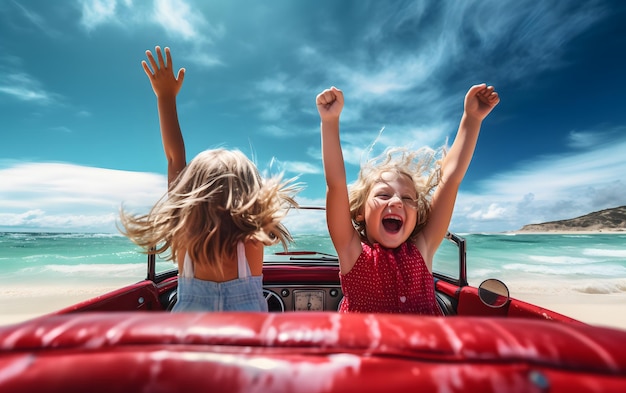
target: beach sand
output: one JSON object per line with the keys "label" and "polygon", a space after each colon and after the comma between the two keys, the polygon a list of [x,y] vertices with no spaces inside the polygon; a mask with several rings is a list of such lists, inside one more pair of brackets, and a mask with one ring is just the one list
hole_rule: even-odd
{"label": "beach sand", "polygon": [[513,296],[519,300],[533,304],[538,305],[561,314],[592,325],[616,328],[626,330],[626,293],[598,294],[588,294],[582,293],[556,297],[544,294],[522,293],[518,293]]}
{"label": "beach sand", "polygon": [[[119,284],[99,287],[87,286],[72,286],[70,291],[65,287],[39,286],[35,289],[22,287],[15,285],[4,285],[0,290],[0,325],[7,325],[16,323],[56,311],[74,304],[97,296],[128,284],[124,282]],[[589,324],[626,330],[626,293],[610,294],[598,294],[570,293],[565,296],[555,296],[546,294],[528,293],[512,293],[515,298],[529,303],[538,305],[556,312]]]}
{"label": "beach sand", "polygon": [[98,296],[132,283],[124,281],[116,284],[109,283],[105,286],[81,285],[73,284],[69,290],[67,286],[59,287],[47,285],[38,285],[35,287],[29,286],[27,287],[14,284],[4,283],[0,289],[0,326],[17,323],[57,311],[75,304]]}
{"label": "beach sand", "polygon": [[[573,292],[563,293],[542,293],[522,291],[512,291],[511,296],[522,301],[540,306],[564,315],[592,325],[616,328],[626,330],[626,292],[614,293],[577,293]],[[542,232],[528,230],[524,231],[520,230],[505,232],[510,234],[551,235],[583,235],[606,234],[625,235],[626,230],[621,228],[613,229],[604,228],[599,230],[546,230]],[[534,285],[538,288],[546,287],[543,283],[539,282]],[[560,286],[564,288],[572,285],[562,282]],[[548,283],[547,288],[551,287],[555,283]]]}

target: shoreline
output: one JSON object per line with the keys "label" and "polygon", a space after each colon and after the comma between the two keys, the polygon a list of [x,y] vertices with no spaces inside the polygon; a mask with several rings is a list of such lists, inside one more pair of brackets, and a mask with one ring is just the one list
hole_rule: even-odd
{"label": "shoreline", "polygon": [[510,234],[517,235],[522,235],[526,234],[531,235],[613,235],[626,234],[626,230],[614,230],[610,231],[606,230],[596,231],[581,231],[573,230],[569,231],[559,230],[533,231],[524,231],[519,230],[515,231],[496,232],[493,234],[510,235]]}

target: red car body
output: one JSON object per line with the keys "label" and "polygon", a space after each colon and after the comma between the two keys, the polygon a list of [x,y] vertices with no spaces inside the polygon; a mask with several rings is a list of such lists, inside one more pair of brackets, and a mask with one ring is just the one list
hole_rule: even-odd
{"label": "red car body", "polygon": [[[464,248],[460,242],[459,277],[447,278],[436,274],[435,287],[445,317],[387,314],[340,314],[335,311],[341,297],[337,261],[332,256],[301,252],[278,255],[264,266],[264,281],[268,302],[275,301],[268,313],[170,313],[177,284],[176,272],[156,274],[150,261],[146,280],[32,320],[0,328],[0,392],[179,392],[208,391],[233,392],[367,392],[394,391],[453,392],[626,392],[626,331],[589,325],[541,307],[506,297],[498,308],[486,303],[479,289],[468,285],[465,276]],[[301,311],[293,298],[298,291],[318,294],[323,301],[323,311]]]}

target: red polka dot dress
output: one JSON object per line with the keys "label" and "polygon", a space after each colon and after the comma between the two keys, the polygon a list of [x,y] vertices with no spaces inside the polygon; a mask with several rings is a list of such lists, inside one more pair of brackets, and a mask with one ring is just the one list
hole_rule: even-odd
{"label": "red polka dot dress", "polygon": [[339,273],[344,297],[340,305],[339,312],[396,313],[410,313],[426,315],[442,315],[435,298],[433,275],[429,271],[420,252],[415,245],[410,242],[406,242],[396,249],[387,249],[378,244],[370,245],[366,243],[362,243],[363,250],[352,269],[346,275]]}

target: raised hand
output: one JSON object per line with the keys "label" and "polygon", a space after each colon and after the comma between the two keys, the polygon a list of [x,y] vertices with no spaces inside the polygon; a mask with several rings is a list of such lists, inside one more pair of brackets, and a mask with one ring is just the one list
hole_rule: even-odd
{"label": "raised hand", "polygon": [[344,102],[343,92],[335,87],[334,86],[329,89],[327,89],[316,96],[316,103],[321,119],[324,120],[338,119],[343,108]]}
{"label": "raised hand", "polygon": [[488,86],[484,84],[475,85],[470,88],[465,98],[464,108],[467,115],[478,119],[479,120],[483,120],[500,101],[499,95],[495,90],[493,86]]}
{"label": "raised hand", "polygon": [[184,142],[178,119],[176,101],[177,95],[181,88],[184,79],[185,69],[181,68],[176,77],[174,76],[170,51],[166,46],[165,51],[167,63],[165,62],[160,47],[157,45],[155,49],[158,60],[158,64],[150,51],[145,51],[152,70],[146,61],[142,61],[143,68],[150,81],[153,90],[156,95],[159,117],[160,128],[163,146],[168,165],[168,185],[171,186],[179,174],[186,166],[186,156]]}
{"label": "raised hand", "polygon": [[151,52],[148,50],[146,54],[150,63],[151,69],[146,61],[142,61],[143,68],[151,83],[153,90],[157,97],[175,97],[179,92],[183,82],[185,74],[185,69],[181,68],[175,78],[173,71],[170,49],[166,46],[165,50],[166,60],[165,62],[163,56],[160,46],[156,46],[155,50],[158,60],[158,64]]}

